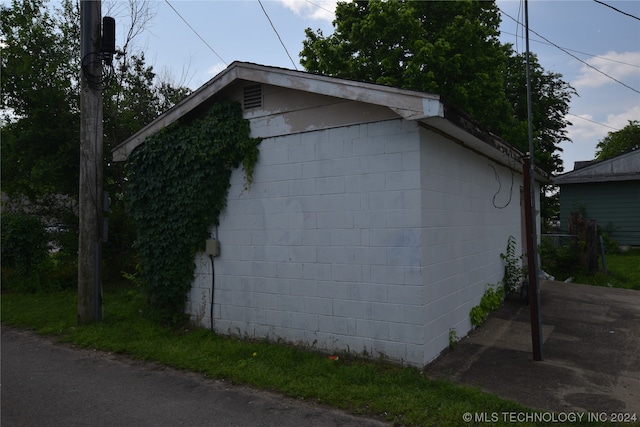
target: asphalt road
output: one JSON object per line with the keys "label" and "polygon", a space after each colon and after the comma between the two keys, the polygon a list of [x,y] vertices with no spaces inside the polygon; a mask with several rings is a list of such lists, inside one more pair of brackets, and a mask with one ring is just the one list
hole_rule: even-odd
{"label": "asphalt road", "polygon": [[377,420],[356,417],[325,407],[284,397],[276,394],[235,386],[205,378],[201,375],[165,368],[155,364],[135,361],[107,353],[76,349],[69,346],[57,344],[27,332],[3,327],[1,337],[1,427],[26,426],[105,426],[245,426],[306,426],[389,426]]}

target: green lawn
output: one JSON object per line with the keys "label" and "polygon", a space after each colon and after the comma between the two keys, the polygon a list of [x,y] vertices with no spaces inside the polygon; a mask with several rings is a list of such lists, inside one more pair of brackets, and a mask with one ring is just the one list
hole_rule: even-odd
{"label": "green lawn", "polygon": [[574,276],[574,282],[593,285],[640,290],[640,249],[633,249],[617,254],[606,254],[607,273],[600,272],[591,276],[582,274]]}
{"label": "green lawn", "polygon": [[[136,359],[152,361],[177,368],[201,373],[209,377],[279,392],[288,396],[329,405],[355,413],[384,418],[399,425],[431,425],[442,426],[469,425],[461,419],[464,413],[490,414],[494,413],[532,411],[518,404],[472,388],[463,387],[441,380],[435,381],[427,378],[421,370],[378,361],[365,360],[346,354],[330,355],[318,353],[311,348],[304,349],[262,341],[243,340],[219,336],[208,330],[200,329],[191,330],[163,328],[146,317],[144,300],[136,286],[127,285],[116,287],[105,286],[104,320],[97,324],[77,327],[76,290],[33,293],[2,293],[1,304],[3,325],[25,328],[61,341],[70,342],[82,347],[119,353]],[[606,257],[609,274],[599,273],[593,276],[574,276],[575,282],[640,290],[640,249]]]}
{"label": "green lawn", "polygon": [[173,367],[202,373],[211,378],[224,379],[236,384],[247,384],[257,388],[277,391],[292,397],[329,405],[347,410],[353,413],[381,417],[402,425],[468,425],[461,420],[464,413],[486,413],[510,411],[531,411],[523,406],[471,388],[462,387],[442,380],[436,381],[426,378],[421,370],[380,362],[367,361],[344,354],[338,354],[338,360],[332,360],[329,355],[284,345],[235,339],[222,337],[204,329],[178,330],[160,327],[143,317],[144,304],[136,288],[122,287],[116,289],[105,289],[104,321],[98,324],[76,327],[76,296],[74,291],[32,294],[22,293],[4,293],[1,302],[3,324],[27,329],[87,348],[116,352],[136,359],[153,361]]}

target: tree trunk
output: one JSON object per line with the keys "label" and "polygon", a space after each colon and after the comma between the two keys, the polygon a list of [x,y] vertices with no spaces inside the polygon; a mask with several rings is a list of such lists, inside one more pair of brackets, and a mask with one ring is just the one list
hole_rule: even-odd
{"label": "tree trunk", "polygon": [[572,213],[569,218],[569,233],[577,236],[579,242],[580,254],[580,261],[583,268],[590,274],[597,272],[599,268],[598,255],[598,241],[597,225],[595,220],[586,218],[580,213]]}

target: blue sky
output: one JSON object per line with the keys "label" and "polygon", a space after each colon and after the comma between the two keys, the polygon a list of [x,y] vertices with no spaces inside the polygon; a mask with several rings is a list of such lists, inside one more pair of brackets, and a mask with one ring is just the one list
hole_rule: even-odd
{"label": "blue sky", "polygon": [[[560,73],[579,93],[571,102],[569,135],[574,142],[562,145],[565,171],[572,170],[574,161],[592,159],[595,154],[595,144],[609,132],[622,128],[631,120],[640,120],[640,21],[592,0],[530,0],[529,5],[529,25],[532,31],[530,46],[545,70]],[[278,33],[274,31],[258,0],[149,0],[148,4],[151,14],[145,30],[134,39],[136,47],[145,51],[147,61],[163,77],[195,89],[236,60],[289,68],[294,68],[290,55],[298,69],[302,69],[298,61],[305,28],[321,29],[325,35],[332,34],[335,5],[334,0],[262,0],[262,4]],[[525,49],[523,27],[504,14],[502,24],[502,41],[514,44],[520,52]],[[103,14],[116,17],[119,31],[127,29],[127,2],[120,0],[103,0]],[[501,11],[524,23],[522,0],[497,0]],[[607,4],[636,17],[640,17],[640,0],[619,1],[601,0]],[[579,60],[553,46],[549,42],[567,50]],[[119,33],[117,43],[121,43],[125,35]],[[286,52],[279,40],[278,35],[286,47]],[[604,73],[623,83],[618,83]]]}

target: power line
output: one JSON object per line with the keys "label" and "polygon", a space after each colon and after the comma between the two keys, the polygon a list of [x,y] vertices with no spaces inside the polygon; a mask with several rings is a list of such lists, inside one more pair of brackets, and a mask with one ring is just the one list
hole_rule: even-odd
{"label": "power line", "polygon": [[296,65],[288,51],[284,43],[274,25],[263,5],[261,1],[262,0],[258,0],[258,2],[269,22],[271,26],[278,38],[280,42],[291,62],[296,70],[298,70]]}
{"label": "power line", "polygon": [[164,0],[171,8],[182,20],[194,33],[222,62],[226,65],[228,65],[228,63],[222,59],[222,58],[209,44],[187,21],[171,4],[168,0]]}
{"label": "power line", "polygon": [[331,14],[334,14],[335,12],[325,8],[325,7],[322,6],[309,0],[304,0],[308,3],[314,6]]}
{"label": "power line", "polygon": [[637,20],[640,20],[640,18],[635,16],[631,14],[620,10],[610,5],[598,0],[593,0],[597,3],[603,5],[612,9],[624,15],[628,16]]}
{"label": "power line", "polygon": [[[640,68],[640,64],[633,64],[622,61],[617,60],[603,56],[580,51],[578,50],[563,47],[563,49],[580,54],[608,61],[613,62],[632,67]],[[537,43],[544,44],[549,46],[553,46],[553,44],[549,43],[539,40],[530,40]],[[514,36],[517,38],[523,38],[519,35],[505,31],[500,32],[502,33]]]}
{"label": "power line", "polygon": [[[579,58],[565,49],[559,46],[530,28],[529,27],[529,31],[535,34],[553,46],[590,68],[610,79],[635,92],[640,94],[640,90],[636,89],[613,77]],[[520,24],[518,21],[500,9],[501,13]]]}
{"label": "power line", "polygon": [[595,124],[605,127],[609,128],[615,131],[619,131],[620,129],[598,122],[575,114],[569,113],[566,114],[592,123]]}

